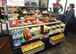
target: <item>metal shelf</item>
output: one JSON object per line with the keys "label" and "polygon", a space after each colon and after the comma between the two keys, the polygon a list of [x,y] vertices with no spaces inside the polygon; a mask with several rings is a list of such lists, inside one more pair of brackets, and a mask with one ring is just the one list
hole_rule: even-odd
{"label": "metal shelf", "polygon": [[55,41],[54,41],[50,39],[49,38],[49,42],[53,45],[55,45],[59,43],[64,41],[65,39],[65,37],[59,39]]}
{"label": "metal shelf", "polygon": [[[65,40],[65,36],[64,36],[60,38],[55,40],[50,39],[51,38],[50,36],[49,41],[52,45],[55,45],[59,43],[64,41]],[[62,34],[63,34],[63,33],[62,32]]]}
{"label": "metal shelf", "polygon": [[57,22],[53,22],[41,24],[30,25],[26,26],[15,27],[9,28],[9,30],[21,28],[25,28],[37,26],[46,25],[52,24],[61,23],[61,21],[55,21]]}
{"label": "metal shelf", "polygon": [[28,51],[29,52],[22,53],[25,54],[33,54],[38,52],[45,49],[44,48],[45,45],[43,45],[41,46],[36,48]]}

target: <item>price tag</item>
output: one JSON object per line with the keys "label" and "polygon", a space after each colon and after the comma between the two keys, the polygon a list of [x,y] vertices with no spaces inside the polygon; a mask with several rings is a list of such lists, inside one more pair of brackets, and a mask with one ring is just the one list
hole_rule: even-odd
{"label": "price tag", "polygon": [[16,21],[12,21],[13,26],[15,23],[16,25]]}
{"label": "price tag", "polygon": [[2,30],[7,30],[7,28],[6,24],[2,24]]}

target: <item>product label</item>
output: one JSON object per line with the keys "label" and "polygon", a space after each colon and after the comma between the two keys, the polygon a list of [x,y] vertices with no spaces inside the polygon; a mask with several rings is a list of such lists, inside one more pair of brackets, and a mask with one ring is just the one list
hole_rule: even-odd
{"label": "product label", "polygon": [[2,24],[2,30],[7,30],[6,24]]}

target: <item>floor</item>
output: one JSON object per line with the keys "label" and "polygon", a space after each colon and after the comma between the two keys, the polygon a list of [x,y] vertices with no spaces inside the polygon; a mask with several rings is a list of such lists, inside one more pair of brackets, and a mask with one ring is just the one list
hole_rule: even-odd
{"label": "floor", "polygon": [[42,52],[38,53],[39,54],[76,54],[76,35],[69,34],[69,35],[65,40],[64,42],[56,46]]}

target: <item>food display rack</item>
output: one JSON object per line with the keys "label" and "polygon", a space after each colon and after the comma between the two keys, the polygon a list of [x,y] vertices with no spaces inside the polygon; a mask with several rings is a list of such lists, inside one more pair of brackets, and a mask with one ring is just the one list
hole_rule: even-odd
{"label": "food display rack", "polygon": [[56,24],[62,22],[57,20],[56,22],[53,22],[41,24],[31,25],[25,26],[15,27],[9,28],[9,30],[13,29],[24,28],[32,27],[37,26],[47,25],[52,24]]}
{"label": "food display rack", "polygon": [[[37,41],[37,39],[32,40],[21,44],[22,45],[21,46],[19,46],[20,47],[16,47],[18,48],[14,47],[12,47],[13,50],[14,54],[21,53],[24,54],[32,53],[33,54],[43,50],[48,48],[52,45],[50,44],[54,45],[59,44],[57,43],[63,42],[65,38],[60,39],[54,42],[53,42],[49,39],[51,35],[51,37],[54,35],[61,34],[59,33],[55,33],[53,34],[48,34],[48,37],[47,38],[39,39],[40,40],[46,45],[43,45],[40,47],[33,49],[30,51],[23,53],[22,53],[21,48],[21,47],[22,46],[25,45],[29,44],[28,43]],[[44,24],[32,25],[27,26],[19,27],[10,28],[10,31],[12,29],[25,28],[30,27],[41,26],[42,31],[40,32],[43,33],[44,33],[43,29],[44,31],[44,25],[52,25],[61,23],[61,21],[57,21],[57,22],[46,23]],[[11,43],[13,43],[12,41]],[[13,46],[13,44],[11,45]],[[12,40],[12,37],[11,38]],[[16,49],[14,49],[13,48],[14,48]]]}
{"label": "food display rack", "polygon": [[[14,46],[13,43],[12,35],[10,34],[9,38],[10,38],[11,47],[13,52],[13,54],[33,54],[43,50],[50,47],[47,47],[52,45],[49,43],[49,41],[50,35],[53,36],[53,34],[51,34],[50,33],[46,39],[46,37],[41,39],[40,38],[34,39],[23,43],[22,42],[20,46]],[[37,24],[24,26],[14,27],[10,27],[10,24],[8,24],[9,28],[8,26],[9,31],[15,29],[26,28],[30,28],[40,26],[41,28],[40,34],[41,32],[41,34],[45,34],[44,31],[44,25],[51,25],[60,24],[62,22],[57,20],[54,22],[50,22],[41,24]],[[36,48],[23,53],[21,49],[22,46],[29,44],[34,42],[39,41],[39,40],[45,44],[41,46]],[[63,41],[59,41],[58,43],[62,42]],[[45,15],[49,15],[47,14],[42,14]],[[41,8],[39,9],[43,9],[45,8]],[[29,15],[31,14],[26,14]],[[8,21],[9,23],[9,20]],[[55,35],[55,32],[54,34]]]}

